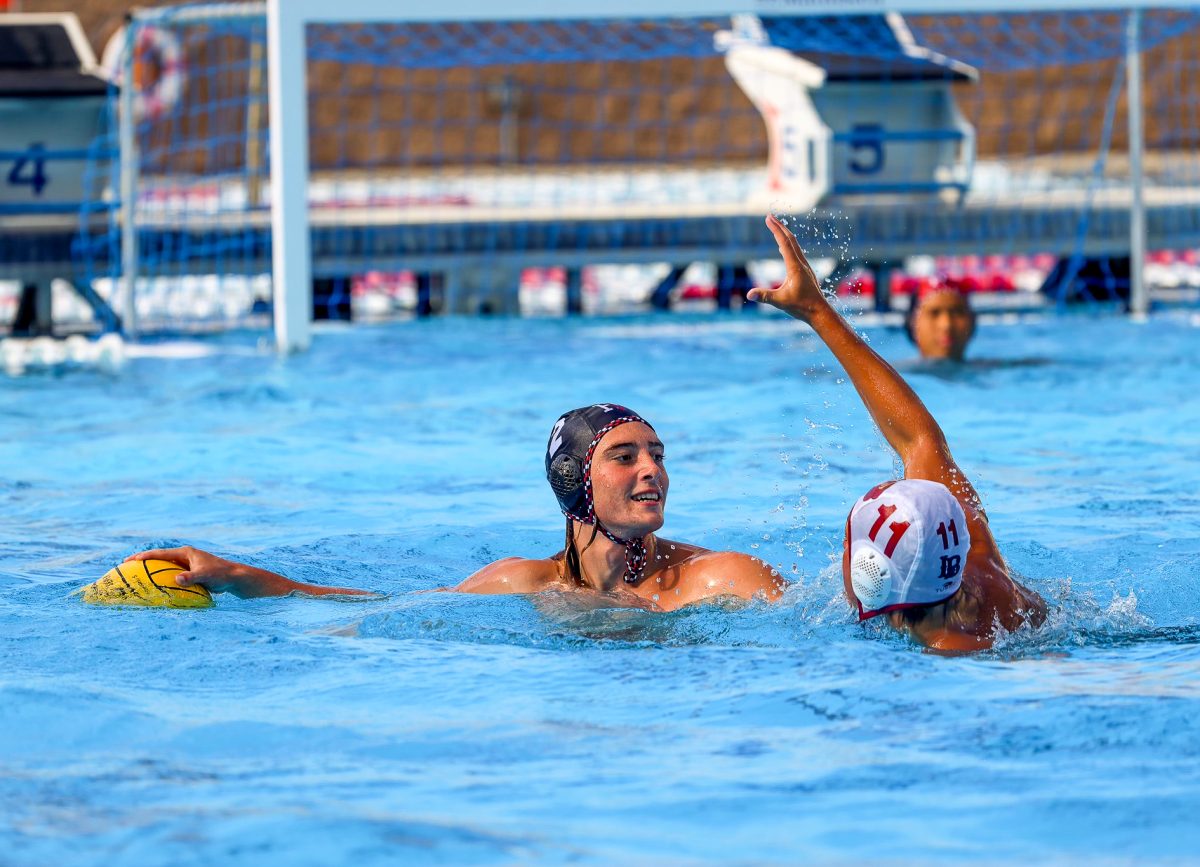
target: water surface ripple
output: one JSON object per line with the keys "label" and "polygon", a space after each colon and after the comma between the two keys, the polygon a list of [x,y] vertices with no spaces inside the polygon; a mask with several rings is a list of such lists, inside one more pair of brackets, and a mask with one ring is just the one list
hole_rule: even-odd
{"label": "water surface ripple", "polygon": [[[899,332],[871,330],[872,345],[899,363],[945,428],[957,458],[978,486],[1010,564],[1052,602],[1051,623],[972,658],[939,658],[848,614],[835,565],[846,508],[865,488],[891,475],[895,463],[843,377],[809,333],[777,317],[686,317],[575,321],[445,320],[319,333],[311,353],[281,361],[237,334],[204,340],[200,359],[148,346],[116,376],[83,371],[0,380],[0,732],[0,863],[113,865],[487,863],[1194,863],[1200,836],[1200,495],[1195,325],[1165,314],[1147,324],[1070,317],[982,329],[973,352],[992,364],[922,368]],[[665,615],[585,604],[573,596],[483,597],[417,592],[448,585],[499,556],[552,554],[563,528],[541,471],[550,424],[565,409],[600,400],[627,403],[651,419],[665,440],[672,483],[665,536],[759,554],[793,582],[782,605],[707,605]],[[210,611],[93,609],[68,596],[132,550],[183,540],[314,582],[355,584],[387,595],[370,601],[226,599]]]}

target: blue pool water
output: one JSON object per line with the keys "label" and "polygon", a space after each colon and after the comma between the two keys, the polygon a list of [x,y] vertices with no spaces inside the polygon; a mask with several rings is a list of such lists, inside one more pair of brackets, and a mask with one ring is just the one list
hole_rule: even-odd
{"label": "blue pool water", "polygon": [[[849,614],[833,564],[848,503],[893,470],[893,459],[827,354],[795,323],[766,316],[564,321],[444,320],[321,332],[309,354],[280,361],[247,336],[145,346],[117,375],[83,371],[0,380],[0,864],[11,865],[522,863],[1106,863],[1195,861],[1200,833],[1200,515],[1196,321],[1163,315],[1146,324],[1070,317],[983,328],[972,351],[979,358],[1044,362],[908,371],[982,494],[1011,565],[1053,603],[1051,624],[972,658],[939,658]],[[542,448],[559,412],[592,401],[623,401],[651,418],[666,442],[672,485],[664,536],[762,555],[793,581],[783,605],[702,606],[667,615],[582,605],[577,599],[424,595],[505,554],[550,555],[561,541],[562,522],[542,475]],[[184,540],[309,581],[359,585],[388,595],[373,601],[220,598],[214,610],[92,609],[67,595],[136,549]],[[899,332],[871,328],[872,345],[897,362],[914,354]]]}

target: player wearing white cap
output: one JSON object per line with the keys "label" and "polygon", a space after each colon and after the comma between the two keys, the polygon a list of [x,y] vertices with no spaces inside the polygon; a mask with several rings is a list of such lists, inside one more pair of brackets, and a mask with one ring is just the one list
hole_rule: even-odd
{"label": "player wearing white cap", "polygon": [[811,326],[844,368],[876,424],[903,461],[905,479],[877,485],[855,503],[848,518],[844,542],[843,573],[846,595],[863,620],[883,614],[893,626],[926,646],[949,651],[971,651],[991,646],[999,630],[1012,631],[1027,623],[1039,626],[1047,613],[1043,599],[1011,578],[974,488],[956,464],[939,425],[906,381],[862,340],[827,301],[795,237],[774,215],[766,219],[787,267],[787,279],[776,289],[753,288],[747,298],[774,306]]}

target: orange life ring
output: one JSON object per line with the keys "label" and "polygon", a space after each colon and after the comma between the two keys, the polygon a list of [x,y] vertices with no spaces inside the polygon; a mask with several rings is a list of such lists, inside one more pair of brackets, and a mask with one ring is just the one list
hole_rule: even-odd
{"label": "orange life ring", "polygon": [[[167,113],[181,99],[186,81],[186,63],[178,39],[170,30],[152,26],[142,26],[137,29],[133,53],[133,112],[138,119],[155,119]],[[126,28],[122,27],[110,38],[103,55],[102,65],[111,81],[123,87],[123,53],[126,49]]]}

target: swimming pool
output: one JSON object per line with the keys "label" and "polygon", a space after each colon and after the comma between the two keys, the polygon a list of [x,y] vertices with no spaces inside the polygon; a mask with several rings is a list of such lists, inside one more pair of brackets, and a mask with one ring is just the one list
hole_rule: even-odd
{"label": "swimming pool", "polygon": [[[1053,602],[1052,624],[973,658],[939,658],[849,616],[833,561],[848,504],[894,465],[850,388],[809,333],[778,316],[574,320],[448,319],[321,331],[310,353],[280,361],[248,335],[142,346],[118,375],[82,371],[0,380],[0,642],[0,863],[33,864],[750,863],[1190,861],[1200,843],[1200,577],[1197,320],[1164,314],[1141,326],[1116,318],[1053,318],[981,329],[973,357],[1039,363],[907,370],[982,494],[1002,548],[1018,572]],[[563,527],[541,469],[549,426],[565,408],[611,399],[645,413],[665,439],[672,482],[665,537],[758,553],[794,582],[783,605],[704,606],[669,614],[587,608],[568,598],[476,597],[414,592],[455,582],[492,558],[557,551]],[[314,582],[354,584],[388,593],[384,600],[230,599],[204,611],[95,609],[67,597],[131,551],[181,540]],[[870,329],[871,344],[895,361],[915,354],[899,331]]]}

